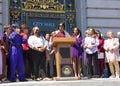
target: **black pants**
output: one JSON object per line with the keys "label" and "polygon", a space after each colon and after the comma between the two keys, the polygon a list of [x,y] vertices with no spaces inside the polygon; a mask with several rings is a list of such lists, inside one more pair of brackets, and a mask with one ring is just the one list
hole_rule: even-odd
{"label": "black pants", "polygon": [[50,59],[48,60],[46,60],[46,71],[47,77],[53,78],[52,77],[54,76],[54,64],[55,54],[53,53],[50,55]]}
{"label": "black pants", "polygon": [[9,54],[6,58],[7,71],[7,79],[10,79],[10,58]]}
{"label": "black pants", "polygon": [[35,78],[41,77],[44,78],[46,77],[46,53],[45,52],[41,52],[31,49],[32,53],[31,51],[32,56],[31,54],[32,58],[33,66],[33,75],[35,75]]}
{"label": "black pants", "polygon": [[88,75],[91,76],[95,75],[99,75],[99,74],[98,70],[99,72],[98,64],[98,53],[96,52],[92,54],[87,54],[88,62]]}
{"label": "black pants", "polygon": [[30,57],[31,57],[30,52],[30,50],[23,50],[23,56],[25,68],[25,76],[26,78],[30,78],[30,76],[32,72],[31,65],[32,67],[32,62],[30,61],[32,61]]}

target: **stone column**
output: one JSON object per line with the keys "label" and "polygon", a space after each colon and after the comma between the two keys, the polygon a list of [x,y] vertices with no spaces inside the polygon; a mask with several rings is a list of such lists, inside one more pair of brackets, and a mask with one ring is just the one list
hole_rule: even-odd
{"label": "stone column", "polygon": [[2,29],[2,16],[3,18],[2,14],[3,16],[2,4],[3,4],[2,1],[4,0],[0,0],[0,35],[1,37]]}
{"label": "stone column", "polygon": [[75,0],[76,12],[77,28],[78,26],[81,31],[83,36],[84,36],[85,31],[87,28],[87,18],[86,20],[87,16],[87,10],[86,5],[87,1],[85,0]]}
{"label": "stone column", "polygon": [[[77,28],[78,26],[80,30],[81,30],[83,38],[85,37],[85,32],[87,28],[87,8],[86,3],[87,5],[87,0],[74,0],[77,2],[75,3],[76,9],[76,16],[77,24]],[[84,64],[84,57],[82,60],[82,66],[83,64],[82,69],[82,73],[85,77],[87,74],[87,70]]]}
{"label": "stone column", "polygon": [[3,27],[6,23],[7,25],[9,20],[8,16],[9,14],[9,9],[8,11],[9,7],[8,8],[9,5],[8,0],[0,0],[0,36],[3,32]]}
{"label": "stone column", "polygon": [[9,24],[9,0],[2,0],[3,6],[2,5],[3,9],[3,25]]}

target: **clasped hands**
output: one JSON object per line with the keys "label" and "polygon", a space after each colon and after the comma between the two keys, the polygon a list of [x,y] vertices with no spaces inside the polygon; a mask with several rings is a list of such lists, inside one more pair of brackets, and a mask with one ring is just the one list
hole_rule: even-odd
{"label": "clasped hands", "polygon": [[34,47],[33,49],[40,52],[44,52],[46,48],[44,47],[39,47],[41,48]]}

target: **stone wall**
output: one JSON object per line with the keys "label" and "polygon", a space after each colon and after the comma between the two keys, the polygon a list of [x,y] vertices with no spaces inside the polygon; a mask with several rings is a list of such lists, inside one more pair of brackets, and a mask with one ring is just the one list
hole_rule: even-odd
{"label": "stone wall", "polygon": [[87,27],[91,27],[89,26],[95,27],[95,28],[100,30],[105,36],[107,34],[105,33],[109,30],[111,30],[116,34],[119,30],[120,32],[120,0],[87,0],[86,5],[86,9],[87,13],[86,17],[87,21]]}
{"label": "stone wall", "polygon": [[6,24],[8,24],[9,18],[8,19],[9,15],[8,17],[9,13],[9,9],[8,11],[9,7],[8,9],[9,3],[8,5],[8,0],[0,0],[0,34],[3,33],[3,26]]}
{"label": "stone wall", "polygon": [[[84,34],[84,33],[88,26],[89,27],[94,27],[94,28],[99,30],[105,35],[108,30],[113,30],[115,34],[119,31],[120,31],[120,0],[75,0],[76,13],[77,27],[79,27],[81,30],[83,34]],[[2,30],[3,25],[8,24],[9,20],[9,16],[8,18],[9,12],[9,5],[8,1],[10,0],[0,0],[0,33]]]}
{"label": "stone wall", "polygon": [[2,0],[0,0],[0,35],[2,31],[2,13],[3,15],[2,8]]}

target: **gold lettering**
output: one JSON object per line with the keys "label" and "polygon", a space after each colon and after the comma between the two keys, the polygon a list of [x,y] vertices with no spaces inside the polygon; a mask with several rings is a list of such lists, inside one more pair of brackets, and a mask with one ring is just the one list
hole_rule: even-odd
{"label": "gold lettering", "polygon": [[43,26],[43,23],[39,22],[33,22],[33,26]]}
{"label": "gold lettering", "polygon": [[53,23],[47,23],[37,22],[33,22],[33,26],[45,26],[50,27],[54,27],[56,25]]}
{"label": "gold lettering", "polygon": [[53,23],[44,23],[44,26],[48,26],[53,27],[56,25]]}

